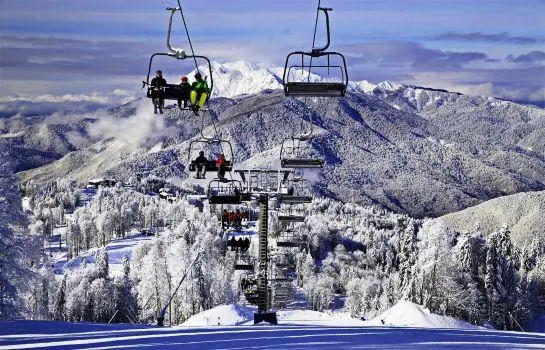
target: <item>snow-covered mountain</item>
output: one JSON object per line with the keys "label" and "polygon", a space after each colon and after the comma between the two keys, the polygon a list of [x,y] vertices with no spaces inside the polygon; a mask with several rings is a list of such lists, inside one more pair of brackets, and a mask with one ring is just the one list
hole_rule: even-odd
{"label": "snow-covered mountain", "polygon": [[485,234],[489,234],[497,231],[503,226],[507,226],[510,230],[513,241],[521,245],[531,242],[533,240],[543,241],[545,238],[545,218],[543,215],[545,212],[545,191],[538,192],[527,192],[493,199],[459,212],[449,214],[439,218],[446,222],[448,226],[459,232],[470,231],[479,231]]}
{"label": "snow-covered mountain", "polygon": [[17,160],[16,165],[16,170],[20,171],[35,168],[52,162],[60,158],[69,152],[73,151],[97,141],[92,139],[87,133],[86,127],[95,120],[81,117],[74,120],[70,119],[65,119],[53,116],[37,116],[31,117],[17,116],[9,119],[0,120],[0,139],[10,148],[12,156]]}
{"label": "snow-covered mountain", "polygon": [[[496,197],[525,191],[545,189],[545,147],[542,141],[545,130],[545,110],[485,97],[471,97],[444,91],[411,87],[400,87],[394,91],[375,90],[371,95],[351,91],[344,99],[319,99],[305,102],[285,98],[281,91],[271,90],[230,99],[222,98],[213,99],[211,105],[218,132],[233,145],[236,165],[278,167],[279,151],[283,140],[299,132],[301,117],[312,115],[315,133],[311,141],[312,152],[326,159],[326,167],[316,175],[315,189],[322,195],[365,203],[378,203],[395,211],[404,212],[416,217],[435,216],[457,211]],[[201,120],[190,113],[171,110],[162,118],[153,117],[148,100],[127,105],[117,110],[114,117],[99,130],[102,141],[68,154],[57,162],[22,174],[24,179],[44,180],[67,176],[83,181],[105,174],[118,178],[128,178],[136,173],[186,177],[182,170],[187,163],[189,142],[198,138]],[[205,134],[211,134],[213,129],[207,116]]]}
{"label": "snow-covered mountain", "polygon": [[[226,97],[231,98],[239,95],[260,93],[264,90],[271,89],[282,89],[282,74],[278,75],[278,70],[271,66],[261,65],[255,65],[251,63],[243,61],[235,61],[227,63],[212,62],[212,71],[214,82],[214,86],[213,97]],[[205,67],[199,67],[200,72],[206,72]],[[194,75],[195,71],[191,71],[190,76]]]}
{"label": "snow-covered mountain", "polygon": [[[276,66],[264,64],[254,64],[244,61],[235,61],[226,63],[212,62],[212,73],[214,81],[214,87],[213,96],[230,98],[242,95],[253,94],[268,90],[282,89],[282,81],[284,68]],[[387,81],[376,84],[364,80],[362,81],[351,81],[347,90],[356,92],[371,93],[377,88],[382,91],[394,91],[403,86],[393,82]],[[310,81],[324,81],[328,79],[311,72]],[[302,74],[307,77],[308,72],[299,70],[290,73],[291,77]],[[208,68],[201,66],[198,69],[202,72],[207,72]],[[191,78],[196,72],[195,70],[188,74]]]}

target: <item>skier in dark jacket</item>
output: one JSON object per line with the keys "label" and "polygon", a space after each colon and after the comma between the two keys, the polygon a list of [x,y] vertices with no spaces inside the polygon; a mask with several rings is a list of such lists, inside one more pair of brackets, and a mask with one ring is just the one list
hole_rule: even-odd
{"label": "skier in dark jacket", "polygon": [[[150,85],[152,88],[151,94],[154,101],[154,114],[157,114],[157,107],[159,108],[160,114],[163,114],[164,100],[164,91],[163,89],[167,84],[166,80],[162,76],[162,71],[157,69],[156,73],[156,77],[152,79]],[[155,99],[158,99],[158,103],[155,103]]]}
{"label": "skier in dark jacket", "polygon": [[191,87],[190,99],[193,110],[196,111],[201,108],[202,108],[208,97],[209,90],[208,85],[206,81],[202,79],[202,75],[198,71],[195,75],[195,80]]}
{"label": "skier in dark jacket", "polygon": [[231,251],[235,251],[236,249],[236,241],[235,237],[232,236],[229,240],[227,245],[231,247]]}
{"label": "skier in dark jacket", "polygon": [[249,250],[250,245],[250,241],[248,237],[244,238],[244,239],[242,243],[242,252],[245,252]]}
{"label": "skier in dark jacket", "polygon": [[[226,209],[224,209],[222,215],[221,219],[222,225],[222,229],[225,229],[229,227],[229,215]],[[235,238],[233,237],[232,237],[233,239]]]}
{"label": "skier in dark jacket", "polygon": [[187,76],[183,76],[181,79],[181,83],[179,84],[180,94],[179,92],[178,102],[178,106],[181,110],[182,108],[181,102],[183,101],[183,108],[187,108],[188,106],[188,101],[190,97],[190,94],[191,86],[188,82]]}
{"label": "skier in dark jacket", "polygon": [[206,164],[208,163],[208,159],[204,156],[204,152],[200,151],[198,156],[195,160],[195,165],[197,169],[197,173],[196,178],[199,179],[199,178],[204,179],[206,174]]}
{"label": "skier in dark jacket", "polygon": [[239,209],[237,209],[235,213],[235,225],[236,229],[240,230],[242,227],[242,215]]}

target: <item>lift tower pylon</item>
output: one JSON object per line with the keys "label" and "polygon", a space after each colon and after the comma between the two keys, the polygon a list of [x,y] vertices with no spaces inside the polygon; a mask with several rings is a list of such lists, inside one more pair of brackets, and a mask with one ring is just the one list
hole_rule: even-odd
{"label": "lift tower pylon", "polygon": [[254,314],[254,325],[263,321],[273,324],[277,324],[276,312],[268,312],[270,303],[267,274],[268,266],[268,208],[269,198],[268,194],[261,194],[259,197],[259,236],[258,259],[258,312]]}

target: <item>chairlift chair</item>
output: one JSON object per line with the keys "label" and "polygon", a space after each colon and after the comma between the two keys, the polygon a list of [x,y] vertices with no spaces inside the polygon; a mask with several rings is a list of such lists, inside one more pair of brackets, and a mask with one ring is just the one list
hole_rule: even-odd
{"label": "chairlift chair", "polygon": [[290,248],[299,247],[301,244],[296,238],[293,232],[291,232],[283,231],[279,236],[276,241],[276,243],[277,247]]}
{"label": "chairlift chair", "polygon": [[276,277],[272,279],[272,281],[277,282],[293,282],[294,279],[293,278],[285,277]]}
{"label": "chairlift chair", "polygon": [[241,204],[243,195],[242,191],[243,189],[241,181],[235,180],[226,180],[225,181],[219,180],[212,180],[209,184],[207,194],[210,204]]}
{"label": "chairlift chair", "polygon": [[305,179],[285,179],[280,182],[278,190],[279,193],[278,196],[280,203],[287,204],[302,204],[311,203],[313,198],[312,195],[312,186],[310,181]]}
{"label": "chairlift chair", "polygon": [[246,254],[237,254],[237,259],[235,263],[234,268],[235,270],[246,271],[254,271],[254,264],[253,260],[250,255]]}
{"label": "chairlift chair", "polygon": [[281,205],[279,210],[278,221],[284,224],[284,231],[291,234],[295,232],[295,228],[294,223],[301,223],[305,221],[305,212],[306,208],[302,205]]}
{"label": "chairlift chair", "polygon": [[310,157],[311,153],[310,146],[299,139],[295,138],[288,138],[283,141],[280,152],[281,164],[282,168],[322,168],[324,164],[324,160]]}
{"label": "chairlift chair", "polygon": [[278,263],[275,263],[275,266],[279,268],[293,268],[296,266],[292,263],[280,262],[276,262]]}
{"label": "chairlift chair", "polygon": [[241,289],[246,290],[257,286],[258,282],[257,277],[253,274],[244,273],[244,274],[240,279],[240,285]]}
{"label": "chairlift chair", "polygon": [[278,221],[282,223],[301,223],[305,221],[305,216],[301,215],[293,215],[289,214],[291,215],[279,215],[278,217]]}
{"label": "chairlift chair", "polygon": [[[330,36],[329,13],[333,9],[321,7],[319,2],[317,10],[316,26],[321,11],[325,16],[327,40],[323,47],[314,47],[317,27],[315,31],[313,46],[311,52],[297,51],[287,54],[283,76],[283,84],[285,96],[300,97],[343,97],[346,92],[348,84],[348,77],[345,57],[341,53],[326,51],[330,45]],[[326,69],[328,74],[333,70],[338,72],[337,79],[332,81],[311,81],[310,76],[312,70],[317,68],[322,69]],[[300,73],[308,73],[308,78],[297,81],[293,79]],[[318,61],[323,63],[316,63]]]}
{"label": "chairlift chair", "polygon": [[[184,50],[177,48],[173,48],[170,42],[172,27],[172,21],[174,14],[178,11],[182,12],[182,8],[176,7],[178,8],[166,8],[170,13],[167,36],[167,44],[168,52],[159,52],[155,53],[150,57],[146,81],[143,81],[143,87],[147,85],[148,86],[147,93],[147,98],[153,98],[153,92],[154,88],[150,84],[150,75],[151,75],[154,58],[161,56],[165,56],[179,60],[194,59],[196,68],[198,69],[197,60],[203,61],[206,63],[208,70],[208,76],[210,79],[208,96],[210,97],[212,93],[214,84],[212,74],[211,62],[206,56],[196,55],[195,54],[187,55]],[[180,87],[176,84],[168,84],[161,88],[164,100],[178,100],[180,93]]]}
{"label": "chairlift chair", "polygon": [[[232,172],[232,162],[234,154],[231,143],[227,140],[215,139],[208,139],[204,138],[193,140],[189,143],[188,158],[188,171],[193,172],[197,170],[197,164],[195,160],[198,157],[194,154],[196,149],[200,151],[205,147],[211,148],[215,145],[219,145],[219,151],[225,155],[227,162],[225,168],[227,172]],[[209,159],[207,163],[204,165],[204,169],[206,172],[213,171],[217,171],[218,169],[216,165],[216,159]],[[204,147],[194,147],[199,144],[204,145]],[[202,128],[201,131],[202,134]]]}

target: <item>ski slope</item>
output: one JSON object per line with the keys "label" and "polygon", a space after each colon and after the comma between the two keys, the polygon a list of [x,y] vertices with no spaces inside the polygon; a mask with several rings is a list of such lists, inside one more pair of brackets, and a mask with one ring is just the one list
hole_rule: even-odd
{"label": "ski slope", "polygon": [[0,322],[0,349],[33,349],[37,348],[60,349],[266,349],[375,349],[379,348],[396,349],[545,349],[545,333],[525,333],[489,330],[448,317],[431,314],[419,305],[405,301],[401,301],[375,319],[368,321],[354,319],[343,313],[325,313],[308,310],[278,310],[279,325],[273,326],[268,324],[252,325],[255,308],[235,304],[222,305],[193,316],[181,326],[169,328],[157,328],[152,326],[54,322],[46,321],[24,321]]}
{"label": "ski slope", "polygon": [[0,322],[0,349],[34,349],[38,348],[59,349],[199,349],[345,349],[353,348],[362,349],[378,348],[399,349],[545,349],[545,334],[482,330],[412,328],[396,327],[330,326],[303,325],[222,326],[159,328],[139,326],[30,321]]}
{"label": "ski slope", "polygon": [[[407,327],[464,329],[483,329],[483,328],[452,317],[434,314],[422,306],[405,300],[401,300],[389,309],[371,320],[363,321],[349,317],[348,313],[341,310],[330,312],[320,312],[309,310],[299,309],[277,310],[277,317],[280,324],[323,326],[384,326]],[[229,326],[253,324],[253,315],[256,311],[256,307],[248,307],[236,304],[218,306],[195,315],[188,319],[182,326],[187,327],[218,325]]]}
{"label": "ski slope", "polygon": [[[94,265],[95,254],[99,248],[93,248],[88,251],[82,252],[76,257],[67,260],[67,253],[64,236],[64,232],[61,232],[56,228],[58,234],[52,237],[53,240],[45,245],[45,252],[48,257],[48,261],[47,266],[53,269],[54,273],[60,277],[70,270],[80,268],[84,258],[89,266]],[[110,275],[113,276],[122,274],[123,264],[122,260],[125,255],[130,259],[134,248],[142,241],[150,240],[151,237],[142,235],[135,231],[129,237],[112,240],[106,246],[109,259]],[[59,248],[58,240],[63,239],[61,250]]]}

